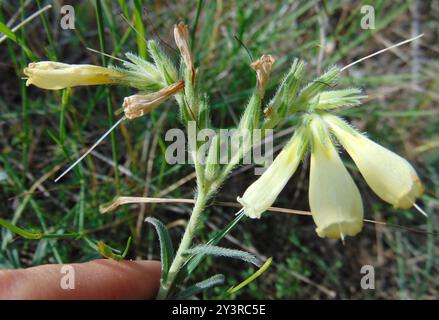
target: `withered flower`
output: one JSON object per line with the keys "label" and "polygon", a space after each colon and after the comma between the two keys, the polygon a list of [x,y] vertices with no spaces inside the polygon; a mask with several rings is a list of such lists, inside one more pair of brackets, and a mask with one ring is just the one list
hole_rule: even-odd
{"label": "withered flower", "polygon": [[261,58],[257,60],[250,65],[256,72],[257,76],[257,85],[258,89],[261,99],[264,97],[266,87],[268,83],[269,78],[272,66],[275,61],[275,60],[271,55],[267,55],[263,54]]}
{"label": "withered flower", "polygon": [[187,68],[191,73],[191,79],[193,83],[195,79],[195,70],[192,57],[191,51],[189,45],[189,34],[187,26],[183,23],[180,23],[174,26],[174,38],[178,48],[180,52],[184,62]]}
{"label": "withered flower", "polygon": [[141,95],[137,94],[125,98],[123,104],[124,112],[126,117],[131,120],[141,116],[151,111],[179,91],[184,87],[184,81],[181,80],[175,83],[156,92],[151,93],[146,95]]}

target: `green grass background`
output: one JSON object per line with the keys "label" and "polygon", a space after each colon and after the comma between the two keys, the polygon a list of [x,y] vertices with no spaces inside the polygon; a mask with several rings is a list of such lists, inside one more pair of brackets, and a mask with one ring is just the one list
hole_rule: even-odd
{"label": "green grass background", "polygon": [[[366,218],[387,222],[393,226],[366,224],[362,233],[343,243],[317,237],[311,218],[269,212],[260,220],[244,220],[220,245],[247,250],[262,258],[273,257],[274,263],[261,277],[231,298],[306,299],[356,298],[369,299],[438,299],[438,250],[439,96],[439,4],[434,1],[236,1],[74,1],[76,27],[73,31],[60,29],[60,7],[67,1],[0,1],[0,21],[10,28],[47,4],[53,4],[52,8],[16,32],[16,41],[8,39],[0,44],[0,217],[30,231],[61,232],[82,232],[95,241],[103,240],[112,247],[122,249],[131,234],[134,238],[128,258],[159,259],[159,249],[155,233],[149,225],[136,226],[139,214],[155,216],[166,223],[177,246],[191,208],[187,205],[124,206],[112,213],[101,215],[97,208],[117,195],[192,198],[196,186],[193,179],[177,187],[176,183],[193,172],[191,165],[168,165],[164,158],[166,146],[164,135],[167,129],[180,127],[175,102],[168,102],[150,115],[123,124],[74,170],[58,183],[53,182],[56,170],[67,165],[96,140],[119,117],[113,113],[120,107],[124,97],[136,93],[127,87],[82,87],[61,91],[46,91],[25,85],[22,70],[30,61],[53,60],[69,63],[87,63],[99,65],[118,62],[87,50],[87,46],[121,58],[127,50],[147,58],[145,38],[158,40],[173,60],[178,62],[178,53],[172,37],[172,26],[182,20],[189,25],[196,65],[203,89],[209,94],[214,125],[218,127],[230,127],[236,124],[255,84],[254,71],[248,66],[252,59],[235,36],[243,42],[254,60],[263,54],[272,54],[276,59],[266,98],[272,95],[284,72],[295,57],[306,59],[309,79],[335,63],[342,66],[368,54],[422,32],[426,33],[418,45],[406,45],[354,66],[344,74],[340,87],[359,86],[370,96],[362,106],[340,112],[376,141],[407,158],[417,169],[427,191],[418,203],[430,214],[428,220],[414,210],[396,210],[373,195],[348,157],[343,157],[362,193]],[[1,228],[0,268],[17,268],[48,263],[82,262],[99,257],[98,253],[80,240],[25,240]],[[219,298],[224,290],[252,274],[256,270],[240,262],[212,258],[200,267],[194,278],[201,280],[215,273],[226,274],[226,285],[203,294],[202,298]],[[306,160],[274,205],[308,211],[308,167]],[[217,200],[234,201],[255,178],[253,168],[244,166],[236,169],[218,194]],[[233,218],[234,209],[209,205],[208,219],[201,228],[197,241],[202,242]],[[375,8],[375,30],[364,30],[360,27],[361,5],[370,4]],[[360,286],[362,265],[375,266],[376,290],[362,290]],[[289,139],[287,134],[274,140],[277,147]],[[122,15],[138,30],[133,31]],[[409,230],[394,225],[415,228]],[[295,124],[287,123],[286,130]]]}

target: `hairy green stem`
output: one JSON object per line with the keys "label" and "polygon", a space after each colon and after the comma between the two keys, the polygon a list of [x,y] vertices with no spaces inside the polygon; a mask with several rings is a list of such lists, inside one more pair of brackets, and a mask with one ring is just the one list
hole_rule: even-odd
{"label": "hairy green stem", "polygon": [[179,271],[186,259],[183,254],[190,247],[202,214],[204,208],[208,198],[208,194],[203,190],[198,190],[195,204],[187,226],[179,247],[169,270],[168,276],[166,280],[161,286],[157,298],[159,300],[166,299],[170,289],[173,285],[177,275]]}
{"label": "hairy green stem", "polygon": [[196,170],[198,191],[195,204],[187,226],[179,247],[170,268],[167,279],[162,283],[157,298],[159,300],[165,299],[168,297],[169,291],[173,286],[179,271],[187,259],[183,254],[191,246],[193,237],[195,236],[196,230],[207,201],[211,195],[215,193],[227,177],[228,175],[239,162],[243,155],[251,149],[251,146],[247,146],[240,156],[233,159],[225,168],[215,182],[206,187],[203,174],[203,166],[198,161],[196,154],[193,156]]}

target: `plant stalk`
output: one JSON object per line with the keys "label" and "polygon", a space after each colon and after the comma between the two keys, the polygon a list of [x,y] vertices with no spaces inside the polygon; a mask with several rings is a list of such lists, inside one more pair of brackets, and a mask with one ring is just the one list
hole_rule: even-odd
{"label": "plant stalk", "polygon": [[200,218],[208,198],[208,194],[203,190],[198,190],[195,204],[187,226],[180,244],[170,268],[167,279],[161,284],[157,299],[160,300],[166,299],[170,289],[173,285],[177,275],[182,266],[186,259],[183,254],[187,250],[191,247],[192,240],[195,235],[197,227],[199,224]]}

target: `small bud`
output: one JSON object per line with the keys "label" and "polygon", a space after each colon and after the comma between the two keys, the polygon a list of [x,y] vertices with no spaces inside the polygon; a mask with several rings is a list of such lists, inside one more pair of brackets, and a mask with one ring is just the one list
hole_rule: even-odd
{"label": "small bud", "polygon": [[187,70],[190,70],[192,82],[194,82],[195,78],[195,68],[194,68],[192,56],[188,41],[189,35],[187,26],[183,23],[179,23],[179,24],[174,26],[174,37],[175,41],[183,59],[186,66]]}
{"label": "small bud", "polygon": [[63,63],[48,61],[41,61],[43,62],[31,63],[24,70],[24,74],[29,77],[26,82],[26,86],[32,84],[42,89],[55,90],[63,89],[69,87],[105,84],[110,84],[119,82],[123,77],[121,73],[113,69],[91,65],[72,65]]}
{"label": "small bud", "polygon": [[311,82],[301,90],[297,98],[297,108],[307,110],[310,104],[308,103],[315,97],[324,90],[325,90],[334,86],[338,83],[340,72],[340,68],[333,66],[327,70],[324,74],[320,76]]}
{"label": "small bud", "polygon": [[304,62],[297,59],[295,59],[292,64],[289,70],[285,75],[276,93],[264,111],[265,120],[265,126],[269,128],[275,127],[279,122],[290,114],[294,105],[294,102],[303,80],[305,71],[304,66],[305,66]]}
{"label": "small bud", "polygon": [[162,50],[158,44],[155,40],[148,40],[147,44],[150,56],[154,61],[155,66],[159,72],[162,79],[167,85],[170,85],[177,82],[179,78],[178,77],[178,72],[173,63]]}
{"label": "small bud", "polygon": [[257,85],[258,89],[261,99],[264,97],[266,87],[268,83],[269,78],[272,66],[275,61],[275,59],[270,55],[262,55],[260,59],[257,60],[250,65],[256,72],[257,76]]}
{"label": "small bud", "polygon": [[145,95],[133,95],[125,98],[123,104],[124,112],[126,117],[131,120],[138,117],[142,116],[146,113],[150,112],[170,97],[176,93],[184,87],[184,81],[180,81],[175,83],[156,92]]}
{"label": "small bud", "polygon": [[361,104],[361,100],[367,98],[367,96],[361,94],[361,90],[356,88],[349,88],[351,89],[334,90],[328,91],[324,91],[319,94],[312,99],[311,103],[316,103],[316,109],[322,109],[326,110],[333,109],[343,107],[352,107],[357,106]]}
{"label": "small bud", "polygon": [[238,126],[238,129],[252,130],[259,128],[260,119],[261,99],[259,94],[256,90],[250,99],[243,114]]}

